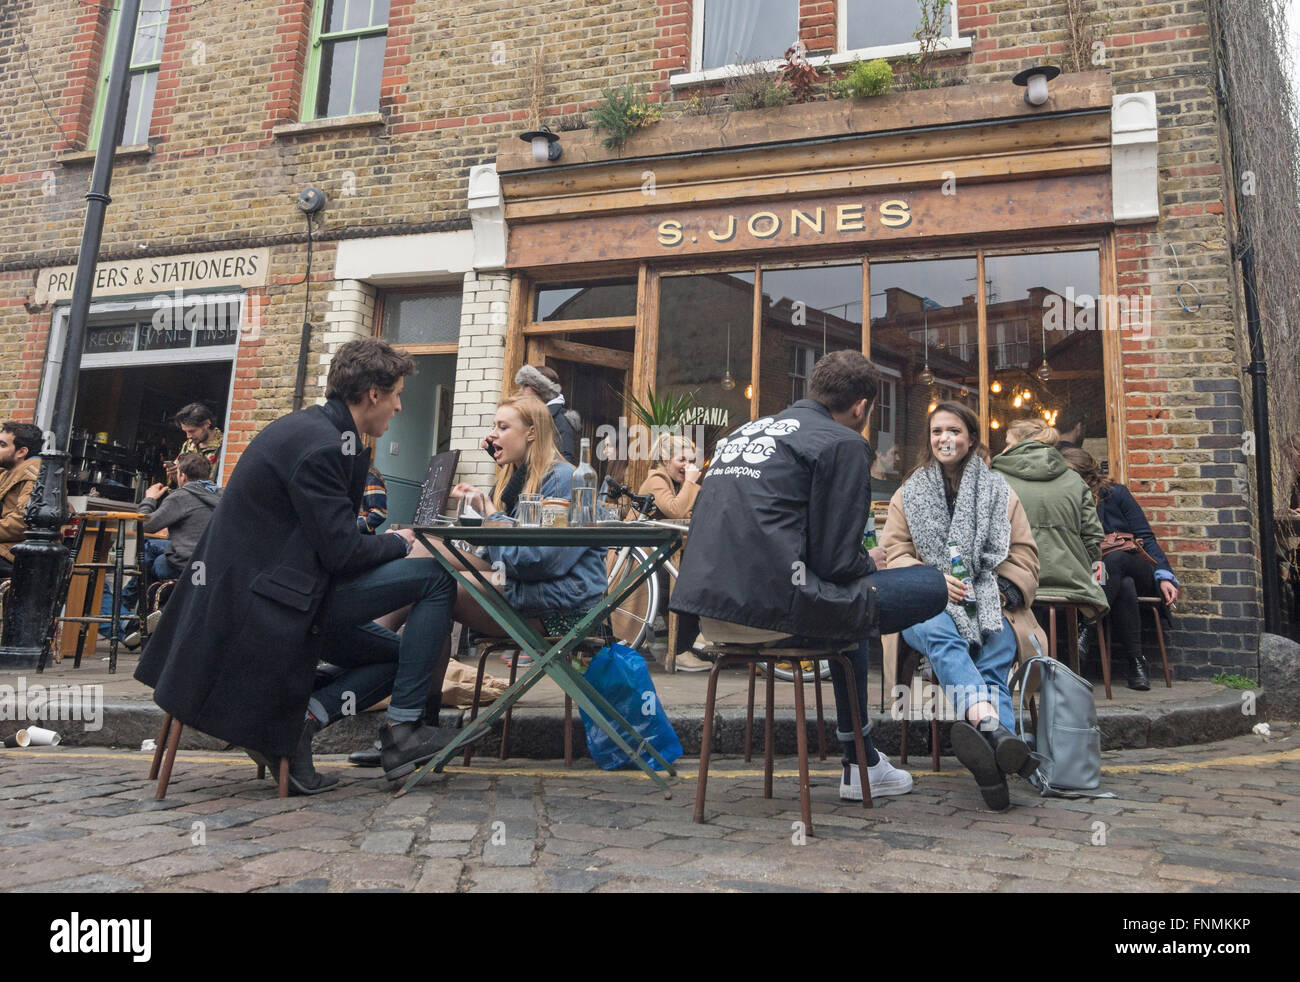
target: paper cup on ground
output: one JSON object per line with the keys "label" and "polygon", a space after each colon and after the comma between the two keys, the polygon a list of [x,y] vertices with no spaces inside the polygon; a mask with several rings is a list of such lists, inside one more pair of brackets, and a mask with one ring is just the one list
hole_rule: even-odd
{"label": "paper cup on ground", "polygon": [[5,738],[4,743],[4,748],[18,748],[27,747],[30,742],[29,730],[21,729],[14,734]]}
{"label": "paper cup on ground", "polygon": [[57,732],[50,730],[37,727],[30,727],[26,730],[31,746],[57,746],[61,742],[61,738]]}

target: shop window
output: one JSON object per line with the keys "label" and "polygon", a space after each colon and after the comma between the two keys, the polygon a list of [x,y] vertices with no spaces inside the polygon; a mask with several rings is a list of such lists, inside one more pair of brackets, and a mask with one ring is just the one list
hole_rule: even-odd
{"label": "shop window", "polygon": [[[871,360],[889,380],[889,390],[876,417],[877,429],[869,435],[879,455],[897,460],[899,472],[904,473],[927,452],[926,425],[930,406],[943,401],[960,401],[978,412],[979,396],[977,290],[977,266],[974,257],[894,263],[872,263],[870,269],[871,305]],[[880,497],[879,481],[873,481],[873,497]]]}
{"label": "shop window", "polygon": [[862,265],[858,262],[851,265],[762,270],[762,322],[760,346],[759,415],[781,412],[792,402],[805,397],[813,366],[826,352],[843,349],[862,350]]}
{"label": "shop window", "polygon": [[91,324],[87,328],[83,352],[87,356],[137,352],[185,352],[197,348],[236,345],[239,339],[241,308],[240,301],[196,298],[181,303],[165,305],[140,314],[129,320]]}
{"label": "shop window", "polygon": [[394,292],[385,295],[382,312],[382,336],[388,343],[405,347],[416,345],[458,345],[461,322],[462,289],[457,287],[452,290],[412,292]]}
{"label": "shop window", "polygon": [[705,70],[749,62],[779,59],[798,39],[798,0],[697,0],[694,7],[696,45],[693,71]]}
{"label": "shop window", "polygon": [[635,317],[637,304],[637,282],[635,277],[596,283],[577,283],[551,284],[539,287],[537,291],[536,321],[580,320]]}
{"label": "shop window", "polygon": [[[921,11],[919,0],[839,0],[839,50],[871,55],[902,53],[918,49],[913,35],[920,23]],[[957,38],[956,2],[950,2],[944,14],[950,25],[944,33],[951,41]],[[882,48],[900,49],[888,52],[876,52]]]}
{"label": "shop window", "polygon": [[[134,146],[147,142],[161,64],[161,58],[171,0],[151,0],[140,7],[130,63],[130,78],[127,105],[122,132],[117,142],[117,146]],[[120,5],[114,5],[109,23],[88,149],[95,149],[99,142],[107,100],[109,75],[113,59],[120,15]]]}
{"label": "shop window", "polygon": [[[670,393],[691,394],[698,409],[699,424],[705,426],[706,457],[716,439],[750,417],[750,400],[746,390],[751,383],[754,275],[750,272],[720,273],[663,277],[660,283],[660,312],[654,392],[660,396]],[[788,375],[789,358],[787,353],[780,366],[779,384],[782,400],[789,389]]]}
{"label": "shop window", "polygon": [[[1046,420],[1063,432],[1074,431],[1075,441],[1100,462],[1108,462],[1104,359],[1099,315],[1108,302],[1100,296],[1098,252],[1076,251],[986,258],[989,365],[990,449],[996,453],[1006,445],[1001,433],[1014,420],[1033,417]],[[1106,326],[1116,326],[1114,312],[1105,316]],[[1120,304],[1117,312],[1132,317],[1126,305]]]}
{"label": "shop window", "polygon": [[304,103],[304,120],[378,112],[389,13],[389,0],[323,0],[315,7]]}

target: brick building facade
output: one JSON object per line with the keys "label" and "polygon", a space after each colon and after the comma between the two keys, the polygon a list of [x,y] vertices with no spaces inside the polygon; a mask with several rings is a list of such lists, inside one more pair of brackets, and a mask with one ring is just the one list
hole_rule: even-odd
{"label": "brick building facade", "polygon": [[[772,190],[730,210],[790,212],[803,165],[772,163],[783,151],[817,157],[819,145],[846,147],[841,173],[866,173],[874,150],[897,141],[911,174],[877,175],[841,189],[897,187],[892,198],[914,200],[916,239],[881,244],[880,233],[840,236],[820,251],[764,252],[765,242],[697,259],[712,270],[751,267],[776,284],[777,268],[805,262],[863,269],[856,322],[872,324],[878,279],[922,298],[922,350],[891,351],[901,374],[893,410],[903,416],[906,365],[929,356],[926,300],[976,338],[991,338],[992,289],[1034,289],[1002,254],[1043,241],[1025,207],[1057,208],[1047,249],[1087,256],[1093,293],[1142,298],[1150,330],[1098,332],[1088,371],[1107,432],[1098,447],[1139,498],[1186,589],[1172,639],[1180,675],[1254,669],[1259,621],[1257,533],[1241,433],[1249,426],[1240,369],[1245,360],[1209,22],[1206,2],[1109,3],[1088,38],[1069,35],[1064,5],[958,0],[934,62],[939,89],[743,113],[697,114],[701,99],[719,92],[729,42],[778,58],[771,39],[740,37],[723,0],[557,0],[525,8],[498,0],[446,4],[421,0],[370,5],[368,22],[349,21],[359,4],[247,0],[236,5],[172,1],[142,85],[154,94],[138,142],[119,148],[100,263],[115,270],[95,299],[107,346],[85,369],[132,380],[198,363],[226,418],[225,475],[258,429],[291,408],[303,316],[312,323],[306,396],[318,398],[331,353],[343,340],[388,329],[423,358],[422,375],[443,382],[442,439],[463,452],[462,477],[484,481],[493,465],[474,450],[517,363],[566,357],[577,396],[592,365],[642,391],[672,383],[656,370],[653,317],[682,284],[664,280],[648,310],[646,283],[690,265],[660,248],[653,237],[674,199],[685,209],[709,196],[700,182],[743,179],[747,160],[763,161]],[[74,264],[90,173],[112,3],[18,0],[0,12],[0,88],[7,94],[0,209],[0,416],[42,418],[69,292],[55,274]],[[547,240],[544,209],[563,192],[529,190],[541,180],[614,181],[636,192],[646,170],[660,177],[646,248],[611,247],[607,264],[556,254],[539,263],[522,258],[530,240],[564,251],[563,223]],[[167,266],[206,257],[217,274],[183,284],[187,301],[238,303],[243,331],[211,350],[114,350],[109,329],[137,320],[140,339],[175,288]],[[774,0],[764,6],[791,21],[808,51],[841,72],[857,52],[892,57],[903,85],[909,31],[873,24],[854,0]],[[1080,189],[1077,205],[1098,201],[1096,214],[1067,215],[1059,196],[1023,197],[1031,185],[1006,185],[1016,218],[945,228],[939,189],[950,169],[978,203],[1034,153],[1018,179]],[[643,84],[666,116],[614,154],[569,120],[593,106],[603,86]],[[548,294],[606,282],[629,284],[636,300],[604,332],[532,333]],[[793,347],[748,371],[754,348],[727,329],[728,370],[759,383],[747,401],[755,414],[781,402],[803,368]],[[1004,421],[986,386],[998,376],[1002,349],[986,339],[951,364],[943,396],[977,392],[986,425]],[[544,120],[559,130],[565,154],[556,164],[532,164],[522,143],[539,45]],[[1010,77],[1034,62],[1065,63],[1081,45],[1088,60],[1054,82],[1052,102],[1028,108]],[[352,50],[361,66],[382,38],[372,106],[360,81],[337,112],[338,78],[320,60]],[[1040,389],[1010,360],[1006,371],[1036,391],[1028,403],[1059,412],[1066,364]],[[877,262],[971,262],[942,272],[949,300],[908,283],[941,267],[896,268]],[[329,203],[309,235],[294,198],[309,185],[324,189]],[[423,457],[429,432],[407,431],[419,452],[402,457],[395,437],[378,447],[380,467]],[[231,273],[221,256],[265,256],[257,275]],[[637,214],[641,201],[600,205],[613,219]],[[1007,322],[1006,350],[1039,342]],[[969,163],[956,166],[918,147],[926,141]],[[695,160],[719,162],[714,179],[690,172]],[[866,134],[881,141],[857,152],[845,140]],[[442,324],[435,336],[419,335],[424,316]]]}

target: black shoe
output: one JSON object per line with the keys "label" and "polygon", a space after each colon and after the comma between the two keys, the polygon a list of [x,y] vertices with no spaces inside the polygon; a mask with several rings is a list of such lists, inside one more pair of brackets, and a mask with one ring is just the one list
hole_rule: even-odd
{"label": "black shoe", "polygon": [[290,762],[288,781],[290,793],[297,795],[313,795],[324,791],[337,785],[340,780],[336,777],[323,775],[315,770],[312,757],[312,739],[322,726],[311,718],[305,722],[295,753]]}
{"label": "black shoe", "polygon": [[1149,691],[1150,685],[1146,670],[1145,661],[1141,656],[1129,659],[1129,671],[1127,684],[1130,689],[1138,691]]}
{"label": "black shoe", "polygon": [[430,726],[421,721],[397,723],[381,727],[381,764],[389,781],[405,777],[426,763],[455,737],[457,731],[453,729]]}
{"label": "black shoe", "polygon": [[[1038,760],[1032,756],[1025,742],[993,717],[986,717],[979,728],[994,751],[997,766],[1004,775],[1016,774],[1027,779],[1038,770]],[[996,725],[991,729],[986,729],[984,724],[991,722]]]}
{"label": "black shoe", "polygon": [[381,740],[375,740],[371,747],[354,752],[348,756],[348,762],[354,765],[364,767],[380,767],[382,744]]}
{"label": "black shoe", "polygon": [[953,724],[950,736],[954,752],[958,759],[972,774],[988,808],[994,811],[1004,811],[1010,807],[1010,800],[1004,773],[999,769],[994,750],[983,733],[965,721],[959,721]]}

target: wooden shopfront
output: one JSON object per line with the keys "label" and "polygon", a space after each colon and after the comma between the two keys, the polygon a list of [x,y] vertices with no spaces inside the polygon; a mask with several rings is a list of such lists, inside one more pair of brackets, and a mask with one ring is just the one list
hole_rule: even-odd
{"label": "wooden shopfront", "polygon": [[1073,413],[1084,419],[1084,446],[1124,480],[1121,333],[1143,329],[1142,298],[1116,298],[1111,183],[1111,88],[1104,72],[1057,79],[1048,105],[1035,110],[1009,84],[979,85],[718,116],[680,117],[646,129],[615,157],[588,131],[561,134],[565,154],[557,164],[534,163],[525,144],[505,141],[497,155],[509,230],[508,265],[512,273],[505,385],[523,363],[556,365],[589,431],[623,413],[615,393],[693,393],[714,438],[745,420],[779,411],[805,394],[812,363],[826,351],[859,346],[881,370],[883,385],[868,437],[893,468],[878,480],[890,490],[923,449],[928,405],[951,398],[971,405],[994,453],[1007,423],[1030,414],[1064,423]]}

